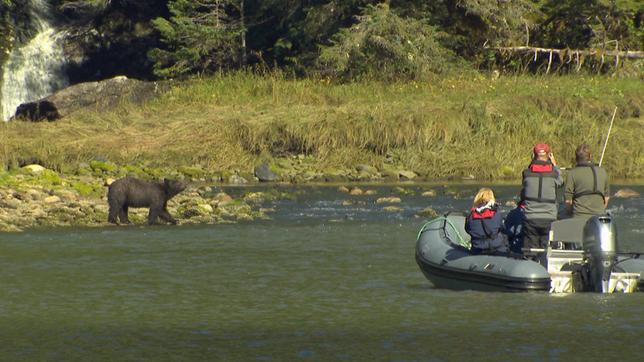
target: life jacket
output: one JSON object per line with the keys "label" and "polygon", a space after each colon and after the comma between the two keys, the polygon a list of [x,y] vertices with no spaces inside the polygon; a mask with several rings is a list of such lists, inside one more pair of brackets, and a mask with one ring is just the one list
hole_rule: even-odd
{"label": "life jacket", "polygon": [[484,208],[481,213],[474,207],[470,209],[470,215],[473,220],[478,220],[484,233],[488,239],[493,240],[492,232],[488,230],[485,224],[484,219],[490,219],[494,217],[497,211],[497,207],[495,206],[491,208]]}
{"label": "life jacket", "polygon": [[[558,175],[550,161],[534,160],[523,173],[524,185],[521,196],[521,201],[533,201],[545,203],[555,203],[557,202],[556,198],[545,198],[543,195],[543,186],[544,178],[551,178],[556,179]],[[538,191],[536,197],[527,195],[527,188],[525,182],[526,178],[538,178]]]}
{"label": "life jacket", "polygon": [[600,195],[605,201],[606,197],[599,189],[598,185],[598,181],[597,166],[591,163],[585,163],[581,164],[577,164],[574,168],[583,167],[588,167],[591,169],[593,178],[593,190],[584,191],[582,192],[576,193],[572,196],[575,198],[588,195]]}
{"label": "life jacket", "polygon": [[471,208],[471,210],[470,211],[473,219],[489,219],[493,217],[496,213],[496,210],[493,210],[489,208],[484,209],[483,212],[478,212],[475,208]]}

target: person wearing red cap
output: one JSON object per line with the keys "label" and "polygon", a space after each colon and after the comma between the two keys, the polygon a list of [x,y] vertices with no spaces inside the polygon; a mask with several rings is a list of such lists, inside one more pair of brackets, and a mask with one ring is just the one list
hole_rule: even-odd
{"label": "person wearing red cap", "polygon": [[523,171],[521,201],[524,206],[524,217],[523,224],[524,246],[530,248],[546,248],[551,223],[557,219],[558,213],[557,189],[563,185],[563,179],[559,168],[549,145],[540,142],[533,147],[533,158],[527,169]]}
{"label": "person wearing red cap", "polygon": [[540,143],[541,144],[536,144],[533,149],[533,153],[535,157],[536,157],[541,154],[547,154],[551,152],[551,150],[548,144]]}

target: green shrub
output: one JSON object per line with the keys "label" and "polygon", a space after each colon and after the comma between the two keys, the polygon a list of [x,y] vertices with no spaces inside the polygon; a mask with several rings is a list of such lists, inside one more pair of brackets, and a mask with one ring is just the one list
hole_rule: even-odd
{"label": "green shrub", "polygon": [[204,177],[205,173],[203,169],[199,167],[181,166],[178,170],[179,172],[188,177],[196,179]]}
{"label": "green shrub", "polygon": [[95,172],[109,173],[113,172],[117,170],[117,166],[114,163],[95,160],[91,160],[89,165],[91,169]]}
{"label": "green shrub", "polygon": [[54,171],[47,169],[44,170],[38,174],[38,178],[41,182],[52,185],[60,185],[62,184],[62,180],[60,176]]}
{"label": "green shrub", "polygon": [[103,188],[101,185],[81,182],[76,182],[72,184],[72,188],[78,192],[82,196],[99,196],[103,192]]}

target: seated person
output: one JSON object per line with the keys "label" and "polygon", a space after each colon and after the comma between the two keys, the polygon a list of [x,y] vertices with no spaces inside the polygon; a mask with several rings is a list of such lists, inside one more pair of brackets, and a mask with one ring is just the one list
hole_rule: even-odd
{"label": "seated person", "polygon": [[507,215],[504,222],[504,232],[508,239],[509,248],[511,253],[518,254],[522,254],[522,249],[524,244],[523,239],[523,221],[525,216],[523,203],[519,203],[517,207],[511,210]]}
{"label": "seated person", "polygon": [[475,255],[480,254],[486,254],[507,255],[507,248],[504,241],[503,230],[503,222],[501,213],[497,211],[498,209],[493,191],[488,188],[481,188],[476,195],[471,209],[467,217],[465,225],[465,230],[471,237],[471,253]]}

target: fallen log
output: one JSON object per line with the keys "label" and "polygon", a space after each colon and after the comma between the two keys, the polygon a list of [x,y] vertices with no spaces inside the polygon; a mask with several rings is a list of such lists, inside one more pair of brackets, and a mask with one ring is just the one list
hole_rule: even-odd
{"label": "fallen log", "polygon": [[[577,66],[575,70],[579,71],[585,57],[600,57],[603,65],[606,56],[615,58],[615,68],[619,65],[620,58],[633,59],[644,59],[644,51],[627,51],[596,49],[569,49],[545,48],[525,46],[516,46],[514,47],[495,47],[495,49],[501,52],[507,52],[533,54],[535,63],[539,53],[544,53],[549,54],[546,74],[549,73],[553,59],[553,54],[556,54],[562,62],[570,63],[574,59]],[[568,59],[566,62],[566,56]]]}
{"label": "fallen log", "polygon": [[607,56],[624,58],[635,59],[644,59],[644,51],[627,51],[595,49],[568,49],[546,48],[523,46],[519,46],[515,47],[496,47],[497,50],[514,52],[535,53],[552,53],[560,55],[563,54],[571,54],[587,56]]}

